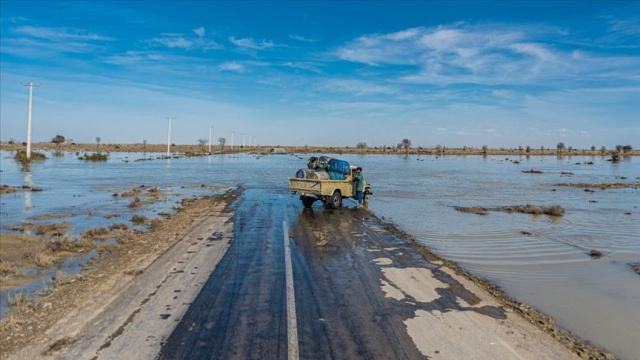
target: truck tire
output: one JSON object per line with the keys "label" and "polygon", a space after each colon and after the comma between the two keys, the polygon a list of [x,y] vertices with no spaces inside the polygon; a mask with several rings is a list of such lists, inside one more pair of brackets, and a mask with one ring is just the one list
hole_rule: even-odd
{"label": "truck tire", "polygon": [[305,208],[309,208],[312,206],[316,199],[312,197],[308,197],[305,196],[301,197],[301,199],[302,203]]}
{"label": "truck tire", "polygon": [[337,209],[341,207],[342,203],[342,198],[341,194],[339,190],[335,190],[333,194],[331,196],[329,200],[330,207],[334,209]]}

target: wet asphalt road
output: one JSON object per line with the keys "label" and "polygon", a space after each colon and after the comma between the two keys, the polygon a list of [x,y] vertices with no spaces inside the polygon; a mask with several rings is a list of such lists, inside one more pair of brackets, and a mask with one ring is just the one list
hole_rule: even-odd
{"label": "wet asphalt road", "polygon": [[[408,335],[404,320],[412,317],[416,309],[461,310],[455,300],[456,296],[465,298],[468,303],[474,303],[474,296],[444,277],[442,281],[449,283],[449,289],[436,300],[426,305],[386,298],[381,287],[382,271],[373,261],[382,257],[391,258],[396,266],[430,268],[438,271],[405,241],[384,230],[379,221],[363,210],[353,208],[354,202],[345,200],[342,210],[323,209],[318,201],[312,209],[303,209],[298,198],[286,192],[273,192],[265,190],[247,190],[236,204],[235,233],[232,245],[201,291],[162,348],[160,359],[286,359],[292,353],[290,344],[285,267],[285,248],[283,222],[288,224],[293,280],[297,339],[295,345],[301,359],[415,359],[424,358]],[[490,308],[485,315],[500,318],[504,316],[499,309]]]}

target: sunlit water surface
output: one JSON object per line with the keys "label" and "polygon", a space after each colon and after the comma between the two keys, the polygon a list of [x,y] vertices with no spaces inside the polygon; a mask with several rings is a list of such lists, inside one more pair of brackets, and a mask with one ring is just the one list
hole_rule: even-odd
{"label": "sunlit water surface", "polygon": [[[554,318],[559,325],[625,359],[637,358],[640,351],[640,277],[628,264],[640,262],[640,190],[631,188],[585,191],[581,188],[557,186],[558,183],[577,182],[599,183],[640,181],[640,159],[628,157],[616,165],[601,157],[563,157],[447,156],[345,155],[338,157],[364,167],[364,176],[375,187],[370,207],[377,214],[413,236],[418,241],[444,257],[483,277],[490,279],[515,299],[529,304]],[[307,155],[282,155],[258,156],[247,154],[139,161],[143,153],[112,153],[107,163],[83,163],[70,153],[60,157],[52,157],[24,172],[11,160],[12,152],[1,151],[1,183],[14,186],[25,184],[43,188],[42,192],[22,192],[2,196],[0,215],[2,227],[31,219],[39,215],[72,213],[77,215],[63,220],[72,223],[74,233],[128,219],[135,213],[154,218],[160,211],[171,211],[183,197],[211,194],[203,185],[225,185],[267,189],[287,195],[287,178],[306,165]],[[457,212],[453,206],[490,206],[522,205],[527,203],[537,205],[561,204],[567,212],[560,218],[494,212],[484,216]],[[126,206],[130,200],[114,198],[112,194],[141,185],[158,186],[169,194],[166,200],[143,209],[132,210]],[[604,252],[603,258],[592,259],[588,254],[592,248]],[[119,212],[123,217],[109,220],[102,216]],[[67,266],[68,273],[78,271],[72,260]],[[542,174],[522,173],[530,169],[542,170]],[[6,312],[6,291],[1,299]],[[353,200],[345,200],[345,206],[354,206]]]}

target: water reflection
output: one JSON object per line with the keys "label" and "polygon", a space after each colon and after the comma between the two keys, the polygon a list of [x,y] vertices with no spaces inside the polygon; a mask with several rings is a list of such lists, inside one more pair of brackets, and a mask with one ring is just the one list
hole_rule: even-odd
{"label": "water reflection", "polygon": [[32,196],[32,190],[31,192],[33,185],[32,180],[32,176],[31,171],[26,171],[25,174],[25,178],[24,185],[26,188],[24,192],[25,198],[25,216],[29,216],[28,215],[33,207]]}

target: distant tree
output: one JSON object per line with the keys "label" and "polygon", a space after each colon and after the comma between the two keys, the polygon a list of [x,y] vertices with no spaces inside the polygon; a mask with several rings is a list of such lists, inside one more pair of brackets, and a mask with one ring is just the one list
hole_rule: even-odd
{"label": "distant tree", "polygon": [[15,139],[14,138],[10,138],[8,142],[8,144],[14,144],[15,143]]}
{"label": "distant tree", "polygon": [[197,140],[197,142],[201,149],[201,151],[204,147],[208,142],[209,141],[205,138],[201,138]]}
{"label": "distant tree", "polygon": [[143,143],[143,150],[146,151],[147,140],[143,140],[142,145]]}
{"label": "distant tree", "polygon": [[606,147],[604,146],[602,146],[600,150],[601,154],[605,155],[604,154],[606,153]]}
{"label": "distant tree", "polygon": [[542,145],[540,148],[541,151],[544,151],[545,149],[544,145],[543,147]]}
{"label": "distant tree", "polygon": [[356,148],[359,149],[366,149],[368,147],[366,143],[367,142],[359,142],[358,144],[357,142]]}
{"label": "distant tree", "polygon": [[484,155],[486,155],[488,150],[488,146],[487,145],[483,145],[482,147],[482,151]]}
{"label": "distant tree", "polygon": [[592,145],[590,149],[592,150],[590,151],[595,151],[596,150],[596,146],[594,145]]}
{"label": "distant tree", "polygon": [[65,142],[65,137],[61,135],[57,135],[50,141],[58,146],[60,145],[60,144]]}
{"label": "distant tree", "polygon": [[566,147],[564,143],[565,142],[559,142],[556,147],[559,152],[562,152],[565,148]]}
{"label": "distant tree", "polygon": [[623,146],[621,145],[616,145],[616,147],[615,147],[617,152],[621,152],[623,148]]}
{"label": "distant tree", "polygon": [[219,145],[220,144],[221,149],[222,153],[224,151],[224,147],[226,143],[226,138],[222,137],[221,136],[218,140]]}
{"label": "distant tree", "polygon": [[525,152],[528,153],[530,153],[531,149],[531,147],[530,146],[526,146]]}
{"label": "distant tree", "polygon": [[573,150],[573,147],[571,146],[568,147],[568,151],[570,154]]}
{"label": "distant tree", "polygon": [[443,149],[442,145],[438,144],[435,148],[437,152],[441,152]]}
{"label": "distant tree", "polygon": [[404,151],[408,153],[408,151],[411,146],[411,140],[407,138],[404,138],[401,143],[402,147],[406,150]]}
{"label": "distant tree", "polygon": [[632,152],[633,149],[631,145],[626,145],[622,147],[622,149],[623,153],[627,154],[631,152]]}
{"label": "distant tree", "polygon": [[397,145],[397,149],[402,149],[403,145],[402,143],[398,143]]}
{"label": "distant tree", "polygon": [[97,148],[96,149],[98,150],[101,140],[101,137],[96,137],[96,139],[95,139],[97,144]]}

